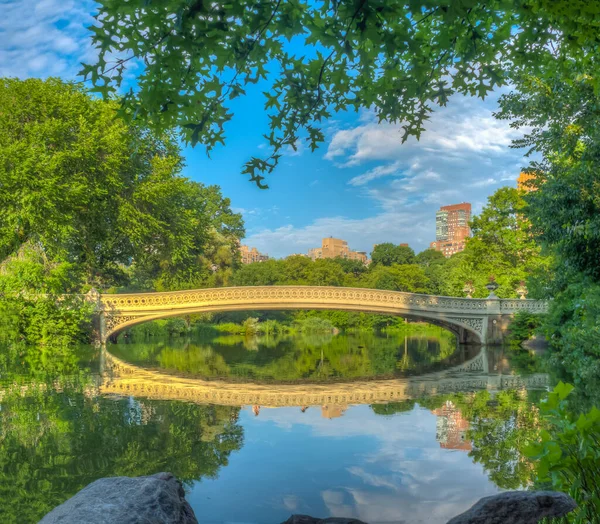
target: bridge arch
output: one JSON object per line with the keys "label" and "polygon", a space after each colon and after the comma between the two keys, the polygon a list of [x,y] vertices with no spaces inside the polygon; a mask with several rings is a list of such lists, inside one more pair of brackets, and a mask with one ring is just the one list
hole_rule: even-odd
{"label": "bridge arch", "polygon": [[300,406],[312,406],[336,404],[369,404],[394,402],[441,394],[482,390],[496,391],[504,389],[547,389],[549,378],[547,374],[537,374],[525,377],[514,375],[503,375],[491,369],[488,363],[488,348],[481,348],[477,355],[454,367],[444,370],[403,378],[367,380],[355,380],[344,382],[300,384],[263,384],[248,382],[231,382],[224,380],[210,380],[175,375],[158,370],[146,369],[126,362],[103,350],[104,368],[99,389],[102,394],[160,399],[179,400],[203,404],[207,403],[223,405],[259,405],[265,407]]}
{"label": "bridge arch", "polygon": [[100,324],[99,329],[102,342],[126,328],[148,321],[191,314],[234,311],[297,310],[338,310],[379,313],[426,321],[446,328],[458,335],[460,343],[490,344],[490,331],[502,331],[515,310],[526,309],[533,312],[545,312],[546,302],[527,300],[471,299],[358,288],[314,286],[255,286],[206,289],[170,292],[100,295],[99,302]]}

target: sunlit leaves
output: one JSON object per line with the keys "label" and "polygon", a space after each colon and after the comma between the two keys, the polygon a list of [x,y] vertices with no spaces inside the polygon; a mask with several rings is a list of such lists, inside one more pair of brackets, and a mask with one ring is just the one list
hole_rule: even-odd
{"label": "sunlit leaves", "polygon": [[[327,0],[317,3],[306,0],[251,0],[206,2],[185,0],[155,2],[102,0],[91,38],[100,51],[96,64],[84,65],[82,72],[104,96],[112,96],[128,76],[135,77],[135,91],[123,99],[123,112],[144,119],[160,129],[179,127],[187,141],[204,145],[208,152],[224,140],[224,125],[229,117],[228,102],[244,94],[243,86],[261,82],[268,86],[265,95],[265,110],[272,116],[269,143],[275,153],[284,145],[292,143],[334,111],[371,107],[380,119],[403,124],[405,137],[420,136],[435,105],[445,105],[453,92],[485,98],[496,86],[504,85],[515,68],[535,69],[545,55],[565,62],[573,57],[586,63],[593,63],[589,53],[582,47],[594,45],[600,14],[585,1],[509,0],[448,0],[442,3],[419,0]],[[254,182],[263,186],[263,175],[272,171],[278,159],[270,155],[260,163],[251,161],[244,171]],[[315,134],[309,140],[312,150],[323,140]]]}
{"label": "sunlit leaves", "polygon": [[[243,223],[240,215],[233,213],[217,187],[207,187],[179,176],[184,162],[171,134],[153,132],[138,122],[127,122],[117,116],[116,104],[92,98],[83,89],[52,79],[47,81],[6,79],[0,85],[0,105],[6,110],[0,114],[0,260],[18,254],[22,246],[37,245],[52,263],[64,263],[74,268],[70,291],[92,286],[102,289],[134,283],[138,289],[196,287],[210,276],[213,263],[223,268],[235,265],[236,242],[243,234]],[[203,126],[192,124],[192,135],[218,133],[207,119]],[[49,282],[36,282],[38,292],[46,292]],[[162,109],[168,114],[175,103],[166,103]],[[216,81],[212,89],[221,89]]]}

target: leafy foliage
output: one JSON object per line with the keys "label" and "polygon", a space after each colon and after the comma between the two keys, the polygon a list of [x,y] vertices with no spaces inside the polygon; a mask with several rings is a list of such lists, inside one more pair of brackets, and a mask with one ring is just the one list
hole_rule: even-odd
{"label": "leafy foliage", "polygon": [[374,266],[379,265],[390,266],[393,264],[411,264],[415,262],[415,252],[408,246],[395,245],[391,243],[383,243],[375,246],[371,254],[372,263]]}
{"label": "leafy foliage", "polygon": [[600,281],[600,181],[598,174],[600,167],[600,128],[597,109],[600,99],[597,83],[598,76],[587,71],[579,64],[572,64],[566,71],[550,61],[542,73],[535,77],[524,75],[518,78],[518,90],[502,98],[499,117],[513,120],[513,125],[530,129],[523,140],[514,145],[527,147],[542,154],[542,159],[531,163],[530,172],[534,174],[533,187],[538,189],[527,195],[527,216],[533,226],[532,231],[543,244],[553,249],[559,254],[562,273],[582,272]]}
{"label": "leafy foliage", "polygon": [[516,290],[521,281],[532,281],[534,276],[545,275],[549,272],[551,258],[542,255],[540,247],[530,232],[530,224],[523,214],[526,204],[522,193],[513,188],[505,187],[499,189],[489,198],[480,215],[473,217],[471,224],[473,236],[468,239],[464,251],[453,256],[448,262],[447,271],[446,293],[452,296],[460,296],[466,281],[472,281],[475,288],[474,297],[485,297],[488,293],[485,287],[492,274],[500,287],[497,292],[498,296],[505,298],[517,296]]}
{"label": "leafy foliage", "polygon": [[532,442],[526,449],[526,454],[536,461],[536,488],[549,488],[568,493],[577,503],[578,507],[562,520],[565,522],[582,523],[595,522],[600,514],[600,451],[598,444],[600,437],[600,411],[595,407],[586,413],[576,414],[569,410],[567,398],[573,389],[572,385],[560,382],[540,405],[540,411],[551,424],[549,428],[540,433],[540,440]]}
{"label": "leafy foliage", "polygon": [[558,294],[552,302],[550,310],[542,329],[551,344],[550,362],[553,368],[564,373],[564,378],[574,383],[577,387],[577,393],[585,396],[596,405],[600,405],[600,340],[600,285],[593,283],[587,279],[580,282],[574,283]]}
{"label": "leafy foliage", "polygon": [[130,283],[132,276],[137,288],[171,289],[200,282],[211,274],[209,268],[214,263],[223,268],[236,264],[236,241],[244,234],[241,216],[233,213],[217,187],[206,187],[179,176],[183,163],[178,146],[169,134],[156,134],[137,124],[128,124],[116,116],[116,103],[91,99],[83,89],[57,80],[30,80],[2,79],[0,83],[0,104],[4,109],[0,114],[0,205],[3,211],[0,217],[0,261],[13,254],[26,244],[41,246],[48,260],[70,264],[80,285],[106,288]]}
{"label": "leafy foliage", "polygon": [[73,294],[73,282],[77,280],[77,272],[72,264],[66,262],[56,263],[49,261],[40,247],[24,244],[17,254],[6,259],[0,266],[0,342],[15,344],[22,342],[39,344],[46,349],[58,350],[75,341],[82,341],[91,330],[91,317],[94,307],[84,296]]}
{"label": "leafy foliage", "polygon": [[544,316],[539,314],[535,314],[525,311],[515,313],[510,325],[509,332],[510,342],[511,346],[518,347],[525,341],[530,339],[533,336],[544,321]]}
{"label": "leafy foliage", "polygon": [[326,0],[322,2],[279,0],[273,3],[254,0],[225,0],[209,3],[199,0],[132,1],[125,6],[115,0],[101,0],[92,38],[100,53],[94,64],[84,65],[82,73],[104,97],[110,97],[125,85],[127,76],[134,74],[136,88],[129,90],[122,101],[125,114],[151,122],[159,129],[181,127],[188,142],[205,144],[208,152],[224,140],[226,122],[232,118],[228,103],[245,94],[247,84],[265,85],[265,109],[269,115],[269,128],[265,136],[273,151],[267,158],[252,158],[243,170],[262,188],[264,176],[275,168],[285,146],[295,147],[301,137],[313,151],[325,139],[320,123],[334,111],[372,107],[379,120],[404,123],[403,141],[412,135],[419,137],[434,105],[444,106],[453,92],[484,98],[495,87],[506,84],[512,71],[521,67],[532,70],[548,56],[563,66],[570,60],[592,65],[600,10],[595,3],[582,0],[499,0],[487,1],[447,0],[443,2]]}

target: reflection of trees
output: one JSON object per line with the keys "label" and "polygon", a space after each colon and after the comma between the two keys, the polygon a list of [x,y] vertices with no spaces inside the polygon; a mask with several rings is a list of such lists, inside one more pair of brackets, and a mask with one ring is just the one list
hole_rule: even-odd
{"label": "reflection of trees", "polygon": [[149,343],[119,344],[109,349],[118,356],[132,363],[158,365],[163,369],[194,374],[209,378],[222,377],[271,381],[324,380],[335,378],[355,378],[377,376],[399,376],[428,371],[445,361],[456,353],[455,338],[450,334],[440,337],[441,329],[436,327],[420,327],[420,332],[412,336],[400,333],[381,336],[371,333],[361,333],[354,335],[308,334],[247,337],[232,336],[202,339],[198,337],[193,339],[198,344],[170,342],[168,346],[157,346],[156,342]]}
{"label": "reflection of trees", "polygon": [[[61,371],[53,378],[48,374],[46,383],[31,376],[20,378],[7,369],[7,360],[2,361],[3,384],[16,383],[20,386],[4,388],[0,413],[0,496],[3,522],[37,522],[42,515],[92,481],[101,477],[121,475],[144,475],[166,470],[172,472],[185,482],[216,476],[220,467],[226,465],[229,454],[243,445],[242,427],[236,424],[239,408],[220,406],[205,406],[176,402],[103,398],[95,396],[91,374],[81,373],[76,381],[64,375],[59,388],[55,387]],[[3,377],[11,376],[8,382]]]}
{"label": "reflection of trees", "polygon": [[538,410],[525,391],[506,390],[498,392],[493,399],[489,392],[465,393],[421,399],[417,402],[422,406],[433,410],[449,400],[460,410],[462,417],[469,421],[470,426],[466,437],[472,441],[473,447],[469,454],[475,462],[481,463],[492,481],[502,489],[516,489],[530,484],[533,466],[523,453],[524,447],[530,442],[537,441],[541,423]]}
{"label": "reflection of trees", "polygon": [[374,413],[381,415],[393,415],[398,413],[402,413],[412,411],[415,405],[416,401],[414,400],[408,400],[401,402],[393,402],[382,404],[374,404],[370,406]]}

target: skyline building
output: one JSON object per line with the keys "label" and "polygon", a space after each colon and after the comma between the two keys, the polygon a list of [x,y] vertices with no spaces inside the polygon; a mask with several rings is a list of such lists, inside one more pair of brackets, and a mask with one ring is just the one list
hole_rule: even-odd
{"label": "skyline building", "polygon": [[241,256],[242,264],[248,264],[256,262],[261,262],[265,261],[269,259],[268,255],[261,253],[254,247],[250,248],[249,246],[245,245],[241,245],[239,249]]}
{"label": "skyline building", "polygon": [[467,432],[469,428],[469,422],[462,415],[461,411],[449,400],[441,407],[430,412],[436,416],[436,439],[442,449],[446,449],[470,451],[472,448],[472,443],[467,437]]}
{"label": "skyline building", "polygon": [[521,172],[517,179],[517,189],[528,192],[535,191],[537,188],[530,186],[530,181],[535,179],[535,174],[529,173]]}
{"label": "skyline building", "polygon": [[368,262],[368,258],[366,252],[360,251],[354,251],[349,248],[346,240],[330,237],[322,238],[322,244],[320,248],[312,248],[308,250],[308,255],[313,261],[319,259],[336,258],[338,257],[353,260],[357,260],[367,264]]}
{"label": "skyline building", "polygon": [[471,216],[471,203],[463,202],[458,204],[443,206],[436,212],[436,240],[430,244],[430,248],[442,252],[444,256],[449,257],[463,250],[467,239],[471,233],[469,223]]}

